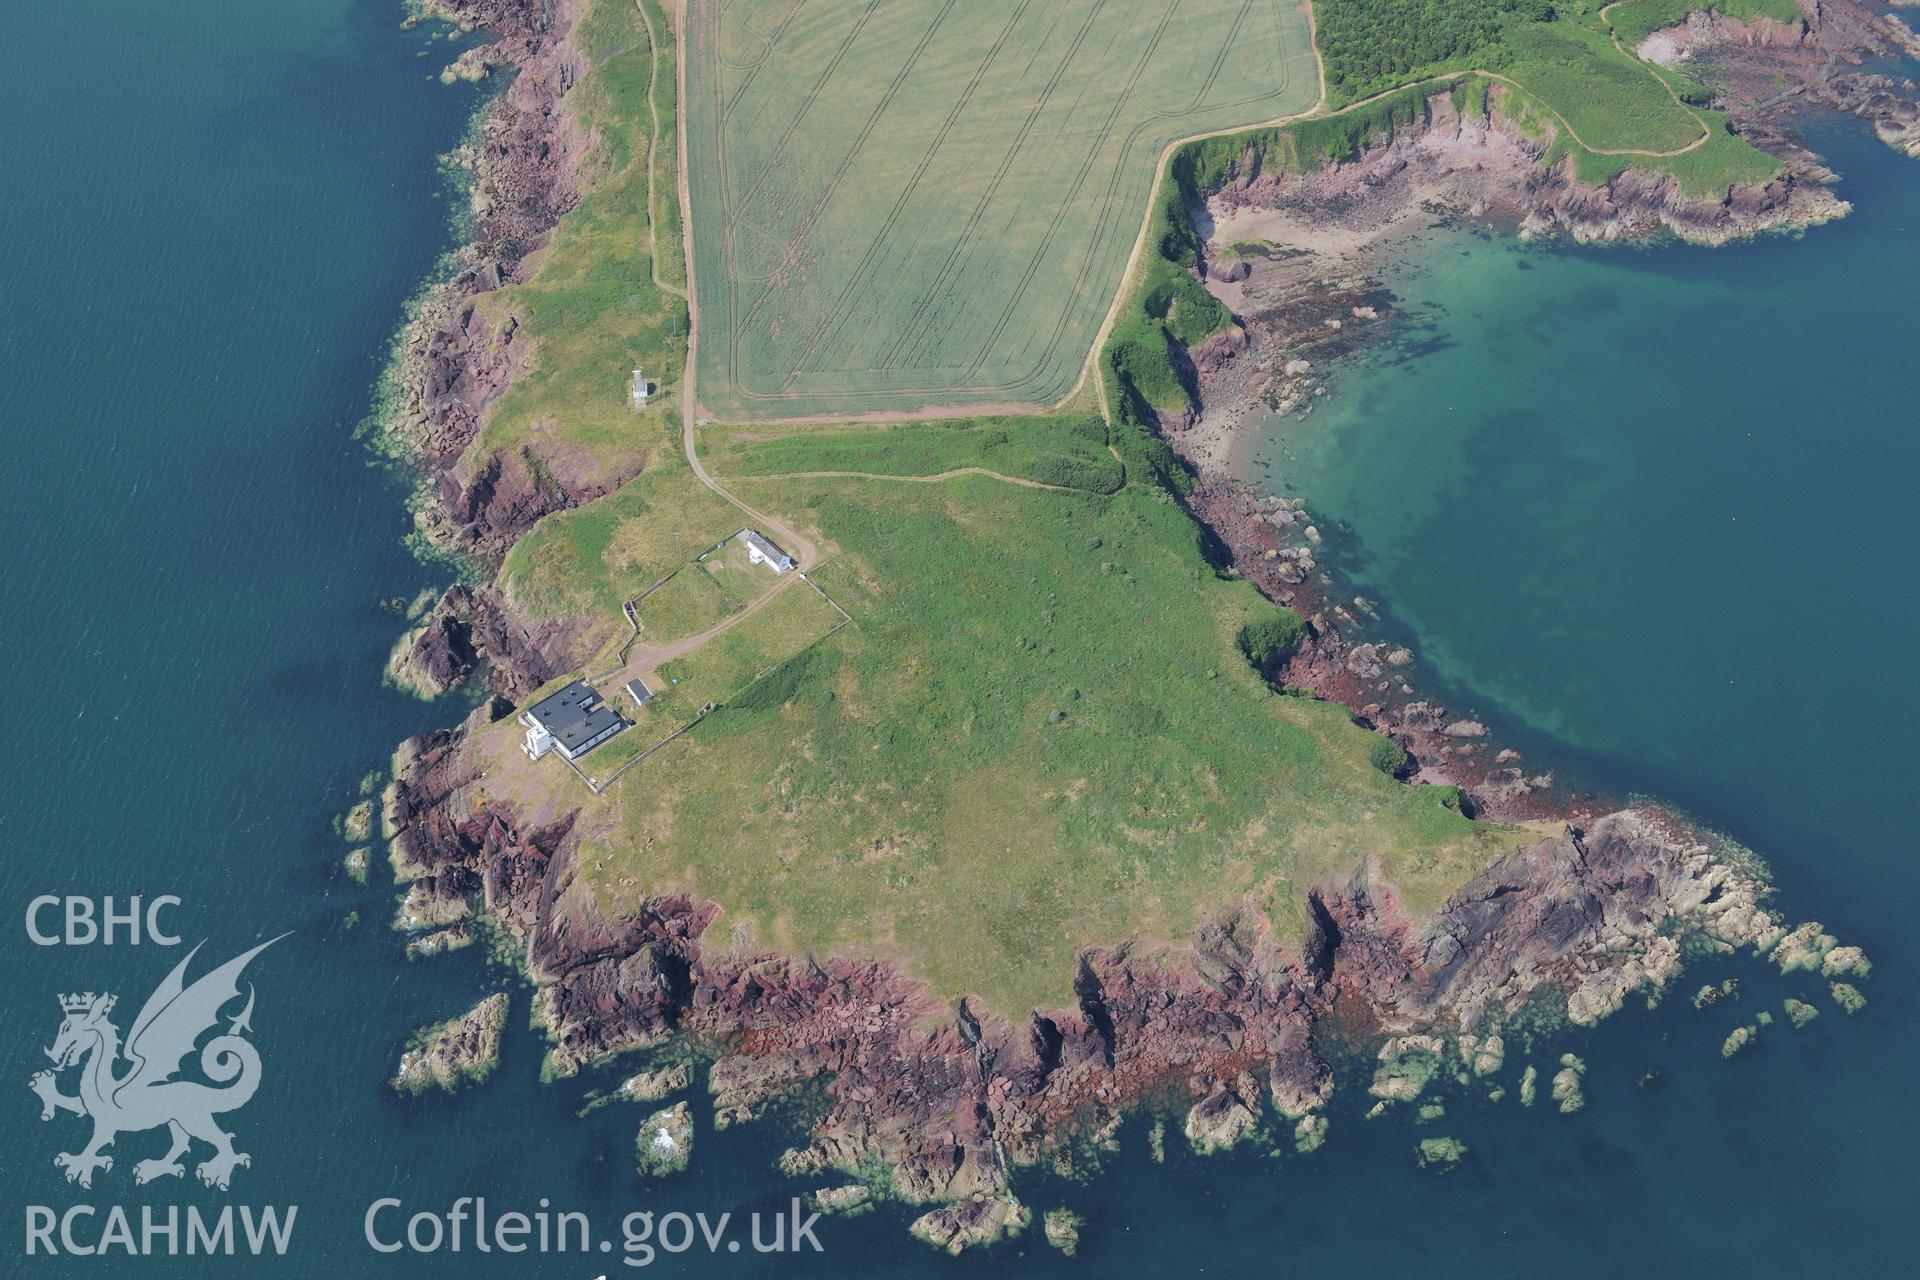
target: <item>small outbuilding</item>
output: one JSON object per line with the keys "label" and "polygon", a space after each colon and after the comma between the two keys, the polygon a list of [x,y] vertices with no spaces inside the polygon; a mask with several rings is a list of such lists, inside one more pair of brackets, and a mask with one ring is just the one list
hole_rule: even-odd
{"label": "small outbuilding", "polygon": [[633,405],[636,409],[644,409],[648,405],[651,391],[651,387],[642,369],[634,369],[632,373],[631,394]]}
{"label": "small outbuilding", "polygon": [[537,702],[518,718],[527,730],[522,748],[530,759],[539,760],[550,750],[558,750],[568,761],[575,761],[628,727],[627,721],[601,700],[596,691],[582,681],[576,680],[560,690]]}
{"label": "small outbuilding", "polygon": [[652,701],[655,695],[648,687],[642,678],[636,678],[627,682],[624,687],[627,693],[633,700],[637,708],[643,708]]}
{"label": "small outbuilding", "polygon": [[769,565],[777,575],[794,569],[794,560],[774,544],[756,531],[749,529],[742,531],[741,537],[748,549],[750,563]]}

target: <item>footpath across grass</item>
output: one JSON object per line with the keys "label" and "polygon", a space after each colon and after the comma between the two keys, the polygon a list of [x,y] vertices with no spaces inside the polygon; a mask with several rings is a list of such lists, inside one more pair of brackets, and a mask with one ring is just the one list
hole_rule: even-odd
{"label": "footpath across grass", "polygon": [[[1134,937],[1182,942],[1203,919],[1251,902],[1293,937],[1304,927],[1304,890],[1316,879],[1371,866],[1419,910],[1518,837],[1459,817],[1436,792],[1391,782],[1371,759],[1376,736],[1354,726],[1344,707],[1276,693],[1250,662],[1245,647],[1295,636],[1251,585],[1222,578],[1202,558],[1196,525],[1148,478],[1106,496],[1025,489],[975,475],[922,485],[772,477],[737,482],[746,498],[798,512],[833,552],[815,576],[856,622],[775,668],[621,783],[611,805],[582,814],[583,889],[615,911],[649,894],[681,888],[720,899],[738,936],[780,949],[891,958],[951,998],[971,993],[1007,1015],[1068,1002],[1077,949]],[[738,444],[744,456],[766,447],[793,471],[818,471],[845,446],[826,431],[816,458],[800,436]],[[697,699],[704,665],[723,683],[762,658],[705,651],[674,668]],[[741,456],[742,470],[763,471],[766,460]]]}
{"label": "footpath across grass", "polygon": [[[1338,158],[1355,128],[1339,124],[1353,103],[1446,74],[1479,70],[1498,74],[1520,89],[1527,111],[1559,133],[1555,153],[1570,155],[1581,180],[1604,181],[1630,167],[1673,174],[1690,194],[1715,195],[1731,185],[1761,182],[1779,171],[1779,162],[1729,132],[1724,117],[1704,108],[1711,94],[1682,71],[1657,68],[1630,52],[1651,31],[1682,22],[1698,0],[1631,0],[1607,10],[1596,0],[1316,0],[1315,13],[1333,116],[1303,124],[1320,127],[1314,136],[1301,135],[1300,155]],[[1731,16],[1799,20],[1791,0],[1733,0],[1714,7]],[[1676,155],[1609,155],[1605,152],[1681,153]],[[1370,103],[1357,118],[1378,116]]]}

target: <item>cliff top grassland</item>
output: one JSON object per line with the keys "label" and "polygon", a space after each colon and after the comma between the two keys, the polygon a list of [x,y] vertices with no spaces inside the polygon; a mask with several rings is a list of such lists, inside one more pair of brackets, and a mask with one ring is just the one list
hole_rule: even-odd
{"label": "cliff top grassland", "polygon": [[[540,812],[580,808],[577,893],[616,913],[652,894],[684,889],[719,901],[742,944],[890,958],[946,996],[972,993],[1006,1014],[1069,1001],[1077,951],[1132,938],[1183,940],[1204,920],[1250,901],[1297,937],[1310,884],[1368,867],[1418,912],[1534,833],[1466,820],[1448,788],[1405,786],[1381,771],[1377,738],[1340,706],[1276,691],[1245,652],[1279,608],[1210,564],[1198,526],[1174,501],[1189,479],[1148,426],[1186,395],[1173,349],[1224,327],[1226,313],[1186,272],[1194,246],[1181,208],[1231,154],[1271,145],[1297,164],[1349,151],[1415,114],[1434,90],[1488,106],[1487,81],[1471,77],[1400,91],[1339,114],[1183,147],[1155,200],[1150,236],[1092,386],[1047,414],[896,423],[702,423],[693,433],[703,462],[729,491],[798,528],[820,552],[809,577],[853,619],[797,586],[716,639],[664,660],[665,693],[637,727],[586,761],[600,779],[710,701],[719,709],[597,797],[554,760],[526,762],[511,717],[476,735],[489,799]],[[676,189],[671,21],[653,0],[581,0],[576,13],[586,65],[568,101],[591,145],[579,176],[582,197],[515,283],[483,297],[496,326],[514,318],[523,368],[489,411],[474,453],[523,449],[584,460],[612,491],[545,518],[508,553],[497,582],[515,614],[530,624],[572,620],[585,674],[615,668],[634,637],[621,607],[664,578],[671,584],[642,614],[652,644],[741,618],[749,593],[720,583],[694,558],[747,523],[740,509],[699,482],[679,446],[688,325]],[[860,311],[893,334],[925,333],[942,366],[1060,316],[1114,282],[1093,268],[1021,294],[1007,330],[962,319],[986,278],[869,234],[857,263],[775,253],[749,272],[715,257],[720,229],[749,255],[768,249],[759,223],[738,220],[741,157],[696,128],[695,235],[703,367],[722,389],[709,406],[746,404],[722,386],[761,287],[803,310],[855,284]],[[1512,108],[1651,148],[1688,144],[1706,117],[1612,45],[1594,13],[1555,18],[1515,37],[1522,15],[1495,12]],[[848,337],[842,356],[889,372],[865,381],[822,363],[798,311],[777,338],[790,368],[822,374],[791,407],[927,403],[866,340]],[[817,38],[740,63],[693,48],[688,82],[723,69],[752,130],[819,106],[778,97],[809,79],[784,59],[821,52]],[[918,159],[939,153],[925,121],[860,137],[889,160],[857,183],[863,209],[883,213],[916,190]],[[1105,221],[1068,201],[1076,241],[1109,234],[1123,256],[1138,227],[1145,181],[1111,187]],[[1169,111],[1252,73],[1229,44],[1198,87],[1167,97],[1188,71],[1140,91]],[[972,72],[949,58],[919,63],[898,32],[939,44],[937,5],[890,37],[892,75]],[[1233,108],[1174,115],[1181,128],[1277,113],[1276,98],[1242,82]],[[1070,384],[1110,298],[1098,297],[1085,332],[1029,391]],[[967,181],[939,187],[940,204],[995,183],[996,158],[974,155]],[[1424,45],[1365,85],[1446,69]],[[662,386],[644,412],[627,402],[627,372],[638,364]],[[779,213],[812,228],[840,179]],[[833,131],[885,113],[852,95],[833,106]],[[1023,262],[1045,237],[982,244],[977,253]],[[945,245],[974,243],[963,224],[906,219]],[[1124,144],[1146,166],[1156,161],[1154,134],[1135,128]],[[1252,6],[1282,45],[1290,5]],[[695,40],[715,38],[713,6],[694,2]],[[828,170],[868,156],[859,148],[810,160]]]}
{"label": "cliff top grassland", "polygon": [[565,230],[537,252],[527,280],[480,295],[480,307],[498,328],[510,316],[535,339],[536,355],[490,407],[475,454],[520,450],[530,442],[561,443],[569,461],[609,483],[662,451],[679,427],[679,401],[670,394],[657,395],[649,412],[636,419],[628,399],[629,372],[638,363],[656,381],[679,374],[689,329],[678,199],[674,178],[675,105],[672,28],[656,0],[594,0],[579,5],[575,41],[591,68],[565,99],[578,133],[594,141],[578,175],[584,196],[565,219]]}
{"label": "cliff top grassland", "polygon": [[[583,809],[580,888],[616,911],[658,891],[685,890],[717,899],[758,946],[892,958],[948,996],[972,993],[1003,1012],[1068,1002],[1077,950],[1134,936],[1183,940],[1200,921],[1251,897],[1290,935],[1301,925],[1306,886],[1371,862],[1418,908],[1431,905],[1491,856],[1519,842],[1514,831],[1471,823],[1449,807],[1450,790],[1399,785],[1375,767],[1372,735],[1352,725],[1345,708],[1273,692],[1243,655],[1239,634],[1278,612],[1248,585],[1219,577],[1201,557],[1192,521],[1148,478],[1111,492],[1030,487],[976,472],[933,481],[820,474],[877,437],[905,475],[938,475],[979,456],[975,427],[916,424],[785,431],[752,441],[730,426],[704,428],[706,439],[735,436],[708,464],[751,504],[792,514],[827,551],[814,577],[857,621],[760,681]],[[517,732],[509,721],[488,745],[492,797],[505,799]],[[1072,457],[1084,418],[1031,419],[1032,441],[1064,437],[1061,454]]]}
{"label": "cliff top grassland", "polygon": [[[1337,110],[1419,80],[1472,71],[1486,72],[1520,96],[1514,107],[1554,133],[1556,150],[1572,157],[1580,178],[1601,182],[1630,167],[1673,173],[1690,193],[1701,194],[1767,179],[1781,167],[1777,161],[1728,131],[1725,116],[1705,106],[1713,97],[1706,87],[1682,72],[1644,62],[1632,50],[1653,30],[1683,22],[1700,0],[1401,0],[1317,0],[1316,35],[1325,68],[1328,107]],[[1801,20],[1793,0],[1733,0],[1713,7],[1730,16]]]}

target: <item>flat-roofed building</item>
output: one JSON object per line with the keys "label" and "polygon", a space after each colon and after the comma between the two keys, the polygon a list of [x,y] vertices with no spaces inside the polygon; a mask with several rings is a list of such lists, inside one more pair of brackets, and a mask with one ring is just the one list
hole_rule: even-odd
{"label": "flat-roofed building", "polygon": [[569,761],[577,760],[629,726],[619,714],[602,702],[596,691],[582,681],[575,680],[560,690],[538,701],[518,718],[527,730],[522,749],[530,759],[540,760],[549,750],[557,750]]}

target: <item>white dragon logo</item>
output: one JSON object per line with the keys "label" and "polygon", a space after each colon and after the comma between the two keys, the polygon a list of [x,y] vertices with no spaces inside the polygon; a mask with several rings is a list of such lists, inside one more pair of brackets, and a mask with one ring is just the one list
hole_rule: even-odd
{"label": "white dragon logo", "polygon": [[[134,1169],[136,1184],[185,1173],[180,1159],[197,1139],[214,1147],[214,1154],[196,1168],[197,1175],[206,1185],[227,1190],[234,1168],[251,1164],[249,1156],[234,1149],[231,1136],[213,1118],[246,1105],[260,1082],[260,1055],[241,1033],[249,1031],[254,999],[250,984],[245,1009],[231,1019],[228,1032],[209,1039],[198,1055],[201,1072],[217,1086],[175,1078],[203,1033],[217,1025],[222,1007],[239,996],[238,979],[244,967],[278,937],[242,954],[187,986],[183,977],[199,946],[190,951],[145,1002],[122,1048],[117,1027],[108,1019],[118,998],[110,994],[85,993],[60,997],[65,1018],[53,1046],[45,1051],[56,1067],[34,1074],[29,1085],[43,1102],[42,1120],[50,1120],[58,1110],[92,1118],[93,1137],[81,1151],[53,1157],[69,1181],[90,1189],[95,1170],[110,1171],[114,1161],[102,1152],[119,1134],[167,1126],[172,1146],[162,1158],[138,1161]],[[77,1096],[59,1093],[58,1074],[81,1063]],[[122,1074],[114,1070],[122,1057],[130,1065]]]}

